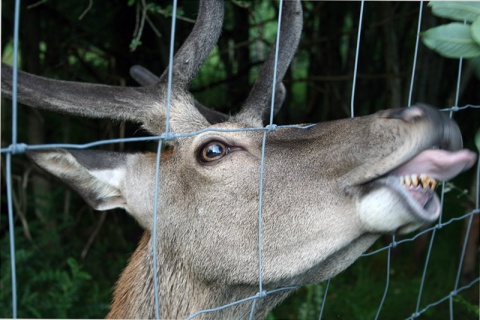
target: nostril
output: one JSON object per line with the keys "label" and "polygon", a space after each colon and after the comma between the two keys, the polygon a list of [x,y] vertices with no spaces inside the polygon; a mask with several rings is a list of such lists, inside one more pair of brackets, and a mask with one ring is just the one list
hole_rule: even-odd
{"label": "nostril", "polygon": [[389,116],[390,118],[394,118],[403,120],[409,122],[414,122],[425,116],[425,111],[420,108],[416,106],[413,106],[409,107],[400,109],[396,109],[394,113]]}
{"label": "nostril", "polygon": [[408,122],[412,122],[421,118],[425,115],[423,110],[415,106],[410,106],[412,107],[405,108],[402,115],[403,119],[404,120]]}
{"label": "nostril", "polygon": [[461,150],[463,147],[463,143],[461,134],[458,126],[455,122],[451,121],[447,121],[444,127],[443,133],[443,137],[440,146],[440,148],[446,150],[453,150],[451,151]]}

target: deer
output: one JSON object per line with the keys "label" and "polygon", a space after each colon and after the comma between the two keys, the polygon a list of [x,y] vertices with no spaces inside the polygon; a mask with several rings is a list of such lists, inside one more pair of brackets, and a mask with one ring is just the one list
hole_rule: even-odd
{"label": "deer", "polygon": [[[190,83],[216,43],[222,30],[224,5],[222,0],[200,0],[197,20],[190,34],[174,57],[173,68],[169,133],[200,133],[164,140],[169,147],[162,151],[160,160],[158,198],[155,204],[156,153],[123,153],[97,150],[27,149],[27,156],[38,166],[76,191],[96,210],[124,209],[146,230],[115,286],[108,318],[155,318],[154,279],[158,280],[159,312],[161,318],[185,318],[202,310],[218,307],[258,294],[260,280],[265,291],[320,282],[336,275],[346,269],[383,234],[407,233],[434,222],[441,213],[440,201],[434,190],[438,182],[448,180],[471,167],[476,161],[476,154],[463,148],[461,133],[455,122],[433,107],[423,104],[381,111],[371,115],[313,124],[306,127],[267,128],[272,90],[278,91],[280,98],[274,102],[276,110],[283,103],[281,82],[298,46],[303,22],[301,1],[284,1],[277,66],[272,49],[240,112],[231,116],[214,112],[196,102],[189,90]],[[158,77],[139,66],[131,71],[141,87],[124,87],[56,80],[18,71],[18,101],[29,106],[79,116],[137,122],[153,136],[166,133],[168,70]],[[253,318],[264,318],[271,309],[292,292],[279,290],[261,296],[255,303]],[[249,317],[253,302],[237,304],[214,313],[200,314],[198,318],[227,319]],[[262,145],[265,134],[262,217],[262,270],[258,263],[259,188]],[[2,94],[12,97],[11,67],[2,64]],[[154,222],[155,205],[159,214]],[[156,262],[151,254],[155,246]],[[263,130],[242,130],[256,127]],[[276,80],[272,81],[276,67]]]}

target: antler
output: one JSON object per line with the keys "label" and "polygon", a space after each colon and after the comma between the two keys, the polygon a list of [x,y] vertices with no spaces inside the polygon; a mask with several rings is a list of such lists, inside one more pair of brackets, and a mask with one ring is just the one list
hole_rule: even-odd
{"label": "antler", "polygon": [[[71,114],[97,118],[107,118],[119,120],[130,120],[142,123],[145,129],[154,134],[158,134],[164,131],[166,112],[166,87],[168,74],[166,70],[156,83],[147,87],[123,87],[65,81],[52,80],[23,72],[18,73],[18,96],[19,102],[32,106]],[[209,125],[193,106],[193,99],[187,90],[192,80],[216,43],[221,32],[223,22],[224,6],[222,0],[202,0],[199,6],[198,18],[192,31],[173,59],[172,107],[172,113],[187,114],[192,116],[182,117],[183,121],[171,120],[171,130],[194,130]],[[12,83],[11,68],[2,64],[2,92],[11,98],[12,92]]]}
{"label": "antler", "polygon": [[159,77],[158,77],[150,71],[147,69],[139,65],[135,65],[130,68],[130,76],[137,82],[142,86],[148,86],[153,85],[159,81]]}
{"label": "antler", "polygon": [[[159,78],[149,70],[139,65],[135,65],[130,68],[130,74],[132,78],[136,81],[142,86],[149,86],[159,82]],[[195,106],[200,112],[207,120],[210,124],[214,124],[224,122],[228,120],[229,116],[223,113],[210,109],[206,107],[196,100],[194,102]],[[274,116],[280,111],[286,96],[286,89],[283,83],[279,83],[276,88],[274,107]],[[267,122],[269,119],[269,113],[265,113],[264,122]]]}
{"label": "antler", "polygon": [[[246,123],[250,125],[261,125],[262,119],[269,119],[270,109],[271,94],[273,86],[273,78],[275,65],[275,51],[273,48],[263,66],[259,76],[241,110],[235,117],[237,121]],[[303,19],[302,9],[300,1],[283,1],[282,23],[280,33],[280,48],[278,56],[277,72],[275,82],[277,90],[296,51],[302,31]]]}
{"label": "antler", "polygon": [[[159,82],[161,79],[147,69],[139,65],[135,65],[130,68],[130,74],[132,78],[136,81],[142,86],[148,86],[153,85]],[[208,108],[204,106],[200,103],[194,99],[194,105],[198,110],[206,119],[210,124],[214,124],[224,122],[230,117],[225,114]]]}

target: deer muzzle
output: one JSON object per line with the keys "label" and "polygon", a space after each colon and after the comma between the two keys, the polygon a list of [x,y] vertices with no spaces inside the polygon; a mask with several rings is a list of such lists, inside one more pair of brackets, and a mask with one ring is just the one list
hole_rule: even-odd
{"label": "deer muzzle", "polygon": [[421,143],[428,148],[422,147],[414,153],[413,157],[404,162],[399,164],[393,169],[377,178],[362,185],[366,190],[359,201],[359,213],[362,221],[368,230],[373,232],[398,231],[402,233],[410,232],[425,224],[432,223],[441,215],[441,203],[434,190],[440,181],[447,181],[473,166],[477,157],[475,153],[462,148],[462,138],[457,125],[442,114],[427,107],[413,108],[401,110],[400,116],[406,121],[425,121],[432,134]]}

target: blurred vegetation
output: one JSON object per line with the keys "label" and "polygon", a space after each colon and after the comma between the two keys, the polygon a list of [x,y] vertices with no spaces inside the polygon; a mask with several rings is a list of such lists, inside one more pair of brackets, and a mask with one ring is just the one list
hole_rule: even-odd
{"label": "blurred vegetation", "polygon": [[433,15],[450,19],[458,22],[446,24],[429,29],[421,34],[422,40],[425,45],[443,56],[453,58],[469,58],[480,57],[480,3],[476,2],[445,1],[443,2],[430,2],[428,6],[432,8]]}
{"label": "blurred vegetation", "polygon": [[[142,232],[136,222],[123,211],[95,212],[73,193],[36,171],[25,156],[14,156],[13,181],[18,302],[18,316],[24,318],[100,318],[106,316],[113,286]],[[91,8],[86,1],[34,1],[23,1],[20,25],[20,66],[25,71],[59,79],[134,86],[128,71],[132,65],[141,64],[158,75],[167,67],[171,12],[171,1],[107,0],[93,2]],[[289,96],[275,120],[277,124],[326,121],[350,116],[351,90],[360,2],[304,2],[304,31],[298,52],[284,80]],[[366,115],[385,108],[407,106],[419,8],[418,2],[369,2],[365,4],[355,100],[355,116]],[[227,1],[224,30],[217,46],[192,85],[192,91],[201,103],[223,112],[234,113],[245,98],[275,37],[277,7],[274,1]],[[387,273],[387,257],[385,251],[371,257],[361,258],[349,269],[330,282],[323,319],[374,319],[384,292]],[[33,144],[60,142],[84,143],[100,139],[146,135],[136,124],[77,118],[20,107],[18,117],[18,141]],[[379,319],[404,319],[415,311],[426,252],[432,235],[424,236],[393,249],[388,292]],[[453,290],[457,274],[464,222],[459,220],[436,232],[419,309],[448,295]],[[442,108],[454,106],[459,60],[445,59],[420,44],[412,102],[422,101]],[[2,185],[0,223],[0,317],[11,317],[11,278],[5,179],[5,163],[2,155]],[[270,314],[269,319],[317,319],[323,298],[324,284],[303,287]],[[454,181],[446,195],[443,222],[474,209],[474,174],[471,170]],[[458,105],[480,104],[480,84],[473,65],[466,61],[463,66]],[[478,285],[453,298],[455,319],[478,319]],[[2,1],[2,61],[12,63],[13,1]],[[465,146],[474,150],[474,136],[479,127],[480,111],[469,108],[453,115],[462,130]],[[198,1],[180,1],[176,43],[177,49],[191,30],[198,5]],[[11,113],[8,101],[2,100],[2,148],[11,142]],[[444,319],[449,312],[448,300],[424,313],[419,319]],[[153,147],[145,142],[104,146],[112,150],[145,150]],[[445,21],[424,10],[422,31]],[[461,285],[478,277],[478,256],[472,270],[462,271]],[[147,17],[143,29],[139,28],[139,15],[143,2],[147,4]],[[388,237],[377,242],[374,249],[390,243]],[[471,227],[478,230],[478,214]]]}

